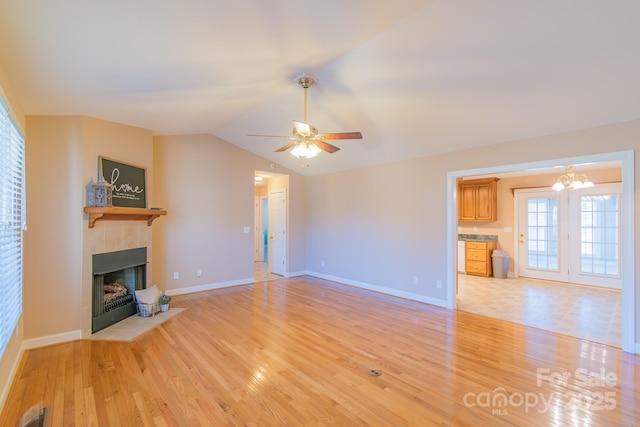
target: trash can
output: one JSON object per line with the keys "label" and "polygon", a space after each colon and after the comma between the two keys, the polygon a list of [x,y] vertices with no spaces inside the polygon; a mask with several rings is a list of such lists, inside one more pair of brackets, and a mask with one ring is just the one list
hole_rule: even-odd
{"label": "trash can", "polygon": [[492,250],[492,261],[493,277],[503,279],[507,278],[507,273],[509,262],[509,255],[505,251],[499,250]]}

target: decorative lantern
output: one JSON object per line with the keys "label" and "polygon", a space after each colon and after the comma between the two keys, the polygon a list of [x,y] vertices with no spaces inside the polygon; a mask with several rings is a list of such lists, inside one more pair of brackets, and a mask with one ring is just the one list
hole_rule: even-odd
{"label": "decorative lantern", "polygon": [[96,183],[90,183],[87,190],[87,206],[102,207],[107,207],[112,206],[112,185],[107,182],[101,175]]}

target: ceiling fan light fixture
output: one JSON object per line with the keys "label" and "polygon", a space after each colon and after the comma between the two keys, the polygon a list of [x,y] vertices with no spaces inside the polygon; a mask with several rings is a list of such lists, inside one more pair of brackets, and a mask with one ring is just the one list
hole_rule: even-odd
{"label": "ceiling fan light fixture", "polygon": [[340,150],[340,148],[325,141],[328,140],[362,139],[362,134],[358,132],[324,133],[320,134],[317,128],[307,123],[307,89],[317,83],[317,78],[309,74],[304,74],[297,77],[296,82],[304,89],[303,122],[293,120],[294,127],[292,131],[292,136],[262,135],[248,135],[255,136],[282,138],[290,140],[290,142],[274,151],[279,152],[284,152],[289,150],[292,155],[298,158],[310,159],[316,156],[322,151],[332,154]]}
{"label": "ceiling fan light fixture", "polygon": [[309,159],[314,157],[318,155],[321,151],[317,144],[312,142],[301,142],[296,144],[291,151],[292,155],[298,158],[304,158]]}

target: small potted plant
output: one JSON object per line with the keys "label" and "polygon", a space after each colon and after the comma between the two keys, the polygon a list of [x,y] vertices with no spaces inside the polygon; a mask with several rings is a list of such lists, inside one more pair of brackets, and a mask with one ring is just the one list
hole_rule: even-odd
{"label": "small potted plant", "polygon": [[170,295],[167,295],[163,292],[160,296],[158,300],[158,301],[160,305],[160,310],[161,312],[165,312],[169,310],[169,304],[172,298]]}

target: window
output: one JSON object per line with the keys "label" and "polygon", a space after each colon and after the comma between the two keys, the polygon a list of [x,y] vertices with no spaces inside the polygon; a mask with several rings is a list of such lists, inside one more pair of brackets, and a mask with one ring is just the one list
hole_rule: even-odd
{"label": "window", "polygon": [[528,223],[527,227],[528,241],[528,267],[533,268],[554,270],[558,270],[558,200],[554,197],[548,198],[532,198],[527,200],[527,213]]}
{"label": "window", "polygon": [[581,272],[586,273],[620,277],[619,252],[619,196],[615,194],[605,194],[607,195],[585,196],[580,196],[581,266]]}
{"label": "window", "polygon": [[25,222],[25,152],[24,139],[10,116],[9,111],[0,99],[0,294],[3,298],[3,302],[0,308],[0,356],[2,355],[20,317],[22,310],[22,235]]}

